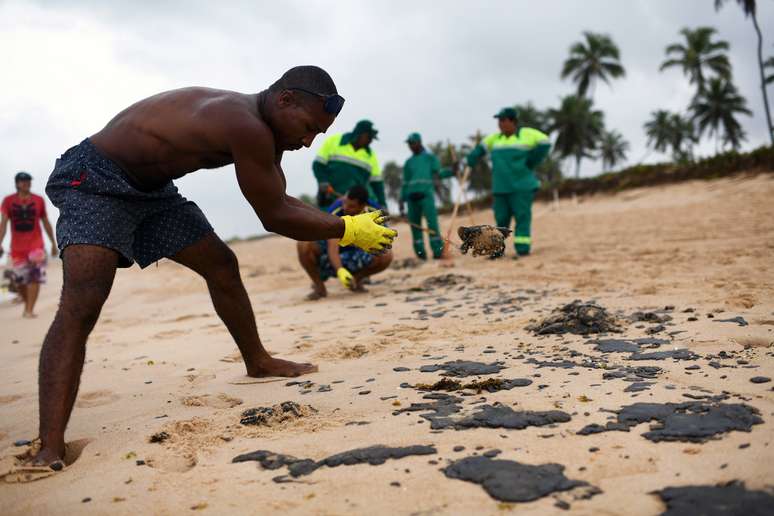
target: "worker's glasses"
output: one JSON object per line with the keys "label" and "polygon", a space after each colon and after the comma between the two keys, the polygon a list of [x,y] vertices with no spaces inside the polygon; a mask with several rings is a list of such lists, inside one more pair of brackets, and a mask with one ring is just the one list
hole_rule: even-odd
{"label": "worker's glasses", "polygon": [[344,105],[345,99],[338,94],[326,95],[314,92],[298,87],[291,87],[287,90],[297,90],[323,99],[323,107],[326,113],[331,114],[335,116],[339,114]]}

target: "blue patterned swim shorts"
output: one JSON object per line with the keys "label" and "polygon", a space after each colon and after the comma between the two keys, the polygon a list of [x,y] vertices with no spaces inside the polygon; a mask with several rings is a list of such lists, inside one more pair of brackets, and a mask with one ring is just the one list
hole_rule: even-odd
{"label": "blue patterned swim shorts", "polygon": [[[352,273],[357,272],[370,265],[373,261],[374,256],[359,248],[354,246],[339,247],[339,252],[342,266]],[[327,246],[327,241],[323,240],[317,242],[322,252],[318,261],[320,272],[320,279],[325,282],[328,278],[336,276],[336,272],[331,263],[329,258]]]}
{"label": "blue patterned swim shorts", "polygon": [[46,187],[46,195],[60,211],[56,229],[58,245],[63,252],[70,244],[92,244],[113,249],[120,254],[119,267],[130,267],[136,260],[142,269],[164,257],[170,257],[199,240],[212,231],[212,227],[196,204],[184,198],[172,182],[152,191],[143,191],[134,186],[129,176],[115,163],[100,153],[88,138],[79,144],[69,149],[57,160]]}

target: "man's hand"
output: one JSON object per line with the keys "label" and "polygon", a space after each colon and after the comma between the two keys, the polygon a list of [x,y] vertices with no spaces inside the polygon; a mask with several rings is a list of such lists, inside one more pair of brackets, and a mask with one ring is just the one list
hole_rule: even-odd
{"label": "man's hand", "polygon": [[353,275],[344,267],[340,267],[337,271],[337,276],[339,280],[345,288],[349,289],[353,289],[355,285],[355,279]]}
{"label": "man's hand", "polygon": [[386,220],[379,211],[375,211],[354,216],[345,216],[341,217],[345,224],[345,229],[344,234],[339,243],[340,246],[354,245],[372,254],[379,254],[384,252],[391,247],[394,239],[397,235],[397,231],[388,228],[382,225]]}
{"label": "man's hand", "polygon": [[54,257],[58,256],[58,253],[59,251],[57,246],[56,243],[52,243],[51,248],[51,256]]}

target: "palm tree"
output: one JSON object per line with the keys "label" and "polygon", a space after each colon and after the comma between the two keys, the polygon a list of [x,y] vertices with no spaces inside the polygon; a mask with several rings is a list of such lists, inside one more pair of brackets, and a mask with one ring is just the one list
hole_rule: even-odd
{"label": "palm tree", "polygon": [[677,162],[690,161],[692,157],[692,145],[697,142],[694,126],[690,119],[677,113],[671,113],[665,110],[659,110],[651,113],[651,119],[644,126],[647,138],[647,145],[658,152],[665,153],[671,149],[673,160]]}
{"label": "palm tree", "polygon": [[630,146],[629,142],[625,140],[620,132],[616,131],[604,131],[599,142],[599,155],[602,161],[603,171],[610,170],[617,165],[625,161]]}
{"label": "palm tree", "polygon": [[549,124],[546,112],[543,111],[534,106],[533,102],[527,102],[526,104],[514,106],[518,113],[518,125],[521,126],[534,128],[543,131],[545,131]]}
{"label": "palm tree", "polygon": [[[757,20],[757,9],[756,0],[736,0],[736,2],[743,10],[746,17],[751,17],[757,36],[757,55],[759,66],[761,86],[769,134],[772,144],[774,144],[774,128],[771,117],[766,86],[769,82],[765,75],[764,67],[767,66],[763,59],[763,40],[762,33]],[[718,10],[724,5],[725,0],[715,0],[715,9]],[[773,59],[771,57],[767,63]]]}
{"label": "palm tree", "polygon": [[561,73],[561,78],[565,79],[570,76],[577,85],[577,93],[579,97],[584,97],[591,86],[592,92],[592,98],[595,90],[596,82],[600,79],[610,85],[610,78],[619,78],[625,76],[625,70],[620,61],[620,52],[617,46],[608,35],[590,32],[583,33],[586,42],[576,42],[570,48],[570,56],[564,63]]}
{"label": "palm tree", "polygon": [[570,95],[562,98],[559,109],[550,109],[548,112],[550,119],[549,131],[558,133],[555,144],[555,150],[559,157],[564,158],[574,156],[576,163],[576,178],[579,177],[581,160],[585,157],[589,158],[593,157],[592,151],[596,149],[604,128],[604,115],[601,111],[593,109],[593,101],[584,97]]}
{"label": "palm tree", "polygon": [[679,163],[689,162],[693,160],[693,147],[699,140],[693,121],[689,117],[676,113],[672,113],[669,120],[670,134],[670,145],[672,149],[673,160]]}
{"label": "palm tree", "polygon": [[738,92],[737,88],[729,81],[719,78],[713,78],[708,83],[706,88],[696,96],[690,107],[694,121],[698,124],[699,135],[707,131],[710,137],[714,136],[716,139],[722,135],[723,146],[730,146],[735,150],[739,148],[742,142],[746,137],[744,132],[736,118],[738,114],[752,115],[751,111],[746,107],[746,100]]}
{"label": "palm tree", "polygon": [[764,66],[766,69],[771,68],[772,70],[772,74],[765,77],[764,81],[766,85],[768,85],[772,83],[774,83],[774,56],[770,56],[764,63]]}
{"label": "palm tree", "polygon": [[700,27],[695,29],[684,28],[679,32],[685,37],[685,44],[676,43],[668,46],[666,50],[667,58],[660,67],[661,71],[671,67],[679,66],[688,77],[691,84],[696,84],[698,92],[703,89],[707,79],[708,72],[712,72],[717,76],[727,79],[731,78],[731,65],[725,52],[730,48],[728,42],[723,40],[713,41],[713,37],[716,31],[713,27]]}
{"label": "palm tree", "polygon": [[663,153],[667,151],[670,145],[672,135],[670,119],[671,113],[665,110],[658,110],[651,113],[652,119],[645,123],[644,126],[647,138],[647,145],[657,151]]}

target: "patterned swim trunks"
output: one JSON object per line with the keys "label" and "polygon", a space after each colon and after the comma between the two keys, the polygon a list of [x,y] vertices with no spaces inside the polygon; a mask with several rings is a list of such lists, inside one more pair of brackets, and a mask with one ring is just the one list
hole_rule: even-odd
{"label": "patterned swim trunks", "polygon": [[199,240],[212,231],[212,227],[196,204],[184,198],[171,181],[156,190],[143,191],[134,186],[129,176],[115,163],[100,153],[88,138],[79,144],[69,149],[57,160],[46,187],[46,193],[52,202],[60,211],[56,229],[58,245],[63,252],[70,244],[91,244],[113,249],[120,254],[119,267],[130,267],[135,260],[142,269],[164,257],[170,257]]}
{"label": "patterned swim trunks", "polygon": [[[374,256],[359,248],[354,246],[339,247],[339,252],[342,266],[352,273],[357,272],[370,265],[373,261]],[[336,276],[336,272],[330,261],[327,248],[327,241],[323,240],[317,242],[321,250],[321,255],[318,262],[320,273],[320,279],[325,282],[328,278]]]}
{"label": "patterned swim trunks", "polygon": [[46,282],[46,253],[41,249],[37,249],[29,253],[27,260],[17,260],[13,261],[13,268],[12,273],[13,279],[17,284],[24,285],[35,283],[42,284]]}

